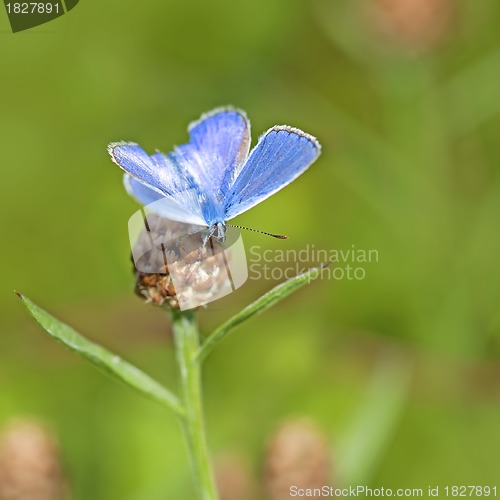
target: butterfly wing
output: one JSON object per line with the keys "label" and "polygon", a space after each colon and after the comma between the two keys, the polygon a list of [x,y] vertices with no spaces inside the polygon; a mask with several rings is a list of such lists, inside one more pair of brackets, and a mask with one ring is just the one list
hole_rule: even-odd
{"label": "butterfly wing", "polygon": [[319,156],[321,149],[319,142],[313,137],[298,129],[286,126],[275,126],[267,131],[260,139],[249,155],[248,159],[229,189],[225,197],[225,219],[228,220],[244,212],[264,200],[290,183],[307,169]]}
{"label": "butterfly wing", "polygon": [[222,221],[224,217],[223,205],[222,201],[227,190],[237,176],[247,157],[250,143],[250,124],[244,112],[231,108],[220,108],[204,115],[189,126],[190,142],[180,146],[167,155],[160,153],[149,156],[138,144],[128,143],[114,143],[107,147],[113,159],[128,175],[125,179],[126,188],[130,194],[144,204],[155,202],[158,198],[157,194],[166,198],[161,203],[161,215],[183,222],[207,225]]}
{"label": "butterfly wing", "polygon": [[169,158],[185,170],[189,172],[194,180],[204,192],[212,194],[216,200],[224,196],[228,188],[234,181],[247,158],[250,142],[250,124],[244,112],[233,108],[217,108],[209,113],[202,115],[200,119],[189,126],[190,142],[176,148],[174,152],[169,154]]}
{"label": "butterfly wing", "polygon": [[141,204],[145,206],[156,202],[165,197],[166,196],[150,188],[127,173],[124,173],[123,182],[126,190],[128,194]]}
{"label": "butterfly wing", "polygon": [[155,203],[156,211],[166,217],[185,223],[201,225],[207,225],[200,197],[199,187],[189,173],[163,153],[159,153],[149,156],[141,147],[134,143],[121,142],[109,144],[108,150],[114,162],[126,172],[124,182],[128,192],[142,204],[147,205],[162,199],[161,203]]}

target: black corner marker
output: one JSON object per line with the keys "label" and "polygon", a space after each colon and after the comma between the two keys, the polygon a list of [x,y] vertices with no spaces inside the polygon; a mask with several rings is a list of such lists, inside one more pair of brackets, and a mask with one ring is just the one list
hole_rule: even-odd
{"label": "black corner marker", "polygon": [[72,9],[78,4],[79,0],[63,0],[66,6],[66,11],[68,11]]}
{"label": "black corner marker", "polygon": [[13,34],[14,33],[30,29],[53,20],[63,15],[76,6],[79,0],[54,0],[20,1],[4,0],[4,4]]}

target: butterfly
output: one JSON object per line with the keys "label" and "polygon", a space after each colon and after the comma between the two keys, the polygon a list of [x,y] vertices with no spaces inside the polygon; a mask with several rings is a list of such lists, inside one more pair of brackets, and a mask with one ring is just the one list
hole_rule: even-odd
{"label": "butterfly", "polygon": [[298,129],[285,125],[272,127],[260,137],[254,148],[250,152],[250,123],[245,113],[238,109],[227,107],[216,109],[202,116],[188,127],[190,141],[167,154],[158,151],[150,156],[137,144],[130,142],[116,142],[109,144],[108,151],[114,163],[125,171],[124,183],[128,193],[143,205],[148,205],[162,200],[156,211],[160,215],[178,222],[203,226],[220,241],[224,241],[226,232],[226,222],[255,206],[289,184],[306,170],[320,155],[321,147],[316,138]]}

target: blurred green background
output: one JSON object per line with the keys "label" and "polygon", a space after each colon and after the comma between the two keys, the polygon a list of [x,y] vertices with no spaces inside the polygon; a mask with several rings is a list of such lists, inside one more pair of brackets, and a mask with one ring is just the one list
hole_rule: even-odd
{"label": "blurred green background", "polygon": [[[12,292],[17,289],[94,340],[114,350],[172,387],[176,381],[167,317],[134,296],[126,222],[138,205],[123,192],[121,171],[109,160],[105,145],[116,140],[134,140],[151,152],[187,141],[187,123],[216,106],[232,104],[246,110],[252,122],[253,138],[276,123],[291,124],[317,136],[324,148],[321,158],[306,174],[283,191],[237,219],[238,224],[290,235],[285,242],[245,232],[244,243],[269,248],[378,249],[380,262],[367,264],[365,280],[320,280],[244,326],[210,356],[204,373],[209,440],[214,455],[233,452],[248,462],[253,482],[261,483],[266,442],[283,419],[302,415],[314,419],[328,438],[332,452],[333,484],[363,484],[396,488],[460,484],[496,484],[500,468],[500,230],[500,91],[500,5],[494,1],[275,0],[130,2],[82,0],[73,11],[50,23],[13,36],[5,14],[0,15],[0,166],[0,202],[2,222],[0,320],[0,426],[18,416],[34,416],[46,422],[58,436],[74,500],[192,498],[188,464],[178,423],[168,412],[98,373],[95,369],[43,335]],[[199,313],[205,333],[276,283],[256,280]]]}

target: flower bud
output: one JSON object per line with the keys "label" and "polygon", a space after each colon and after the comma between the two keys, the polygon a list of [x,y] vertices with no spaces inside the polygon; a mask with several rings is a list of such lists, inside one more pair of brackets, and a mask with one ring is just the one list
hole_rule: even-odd
{"label": "flower bud", "polygon": [[451,0],[370,0],[369,20],[372,28],[388,41],[415,51],[419,52],[428,50],[433,48],[445,39],[449,33],[454,15],[455,3]]}
{"label": "flower bud", "polygon": [[215,479],[220,500],[251,500],[255,498],[255,485],[250,473],[249,468],[247,463],[241,455],[237,453],[226,453],[216,458],[214,466]]}
{"label": "flower bud", "polygon": [[306,419],[294,419],[281,425],[272,437],[268,445],[265,460],[264,475],[265,486],[271,500],[280,500],[290,498],[290,487],[295,486],[299,488],[321,488],[325,486],[332,486],[331,477],[331,467],[330,452],[327,438],[321,431],[314,422]]}
{"label": "flower bud", "polygon": [[38,421],[20,420],[9,425],[0,439],[0,500],[63,500],[68,498],[67,489],[62,470],[57,442],[53,436]]}
{"label": "flower bud", "polygon": [[135,291],[148,302],[161,306],[165,303],[176,309],[189,309],[211,301],[232,291],[234,284],[231,279],[231,250],[230,245],[234,241],[228,240],[223,243],[214,236],[208,238],[207,229],[181,223],[169,220],[149,212],[144,228],[140,232],[132,250],[136,282]]}

